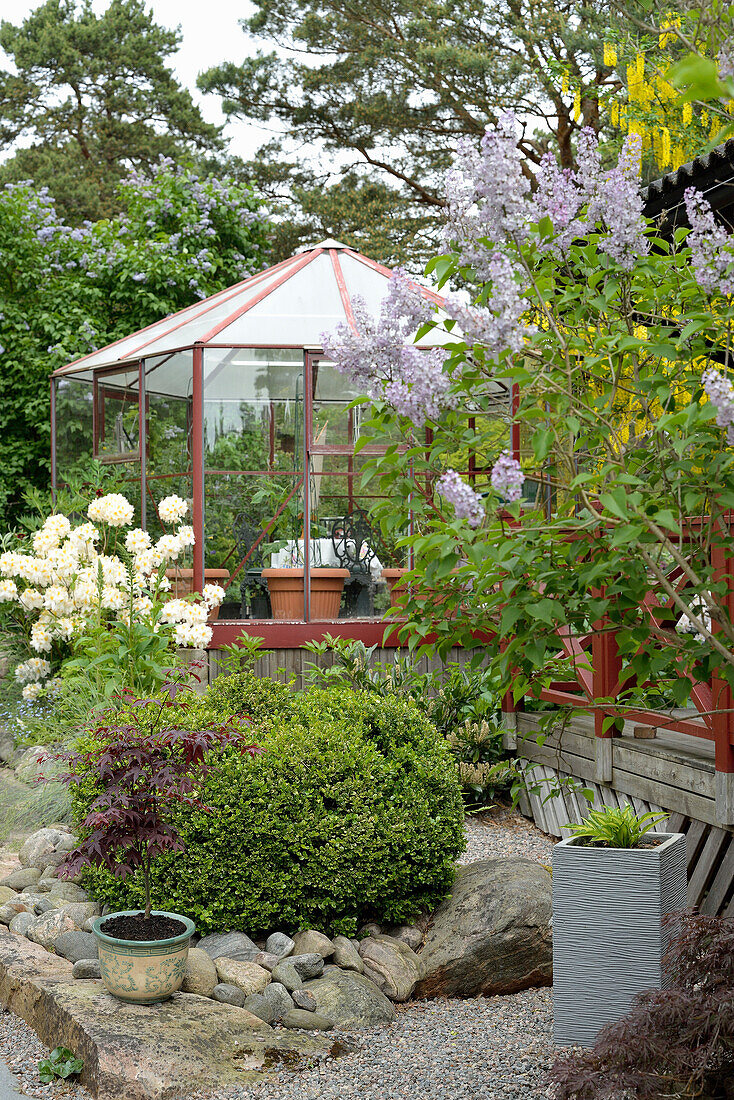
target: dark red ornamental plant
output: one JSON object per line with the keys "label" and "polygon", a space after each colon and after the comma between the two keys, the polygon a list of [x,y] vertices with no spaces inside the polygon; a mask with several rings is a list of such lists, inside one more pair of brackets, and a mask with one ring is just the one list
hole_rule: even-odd
{"label": "dark red ornamental plant", "polygon": [[189,672],[168,681],[159,695],[149,698],[129,697],[124,707],[104,714],[102,721],[87,732],[94,745],[88,749],[58,753],[67,768],[62,780],[72,785],[93,782],[101,789],[79,826],[83,838],[59,868],[58,877],[73,877],[86,867],[104,867],[121,880],[140,872],[144,886],[146,923],[151,915],[150,870],[152,862],[163,852],[184,850],[184,842],[169,818],[175,806],[183,805],[209,811],[195,794],[213,766],[205,761],[208,751],[214,748],[236,743],[243,754],[254,756],[263,750],[246,742],[243,730],[246,719],[234,718],[228,723],[193,731],[167,721],[170,717],[179,718],[188,707],[183,682]]}
{"label": "dark red ornamental plant", "polygon": [[550,1072],[557,1100],[671,1100],[675,1098],[696,1098],[700,1100],[734,1100],[734,920],[689,913],[671,918],[681,923],[666,957],[674,981],[670,989],[642,992],[626,1017],[602,1029],[592,1050],[560,1056]]}

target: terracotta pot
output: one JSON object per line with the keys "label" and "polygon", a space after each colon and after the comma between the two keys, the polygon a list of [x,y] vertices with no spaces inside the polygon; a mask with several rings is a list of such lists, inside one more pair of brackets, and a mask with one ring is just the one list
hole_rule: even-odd
{"label": "terracotta pot", "polygon": [[397,597],[405,591],[405,584],[402,579],[409,570],[404,567],[386,567],[382,569],[381,574],[388,586],[390,599],[390,606],[394,607],[398,606]]}
{"label": "terracotta pot", "polygon": [[[180,568],[174,567],[166,570],[166,577],[172,581],[171,596],[177,598],[183,598],[193,593],[194,589],[193,584],[194,571],[190,568]],[[204,582],[222,584],[231,577],[228,569],[212,569],[205,569],[204,576]],[[218,619],[220,609],[218,605],[209,612],[208,621],[212,622]]]}
{"label": "terracotta pot", "polygon": [[[273,616],[277,620],[302,621],[304,610],[304,568],[267,568],[262,570],[262,576],[267,580]],[[349,570],[337,568],[315,568],[310,570],[311,586],[310,612],[312,620],[337,620],[345,581],[349,576]]]}
{"label": "terracotta pot", "polygon": [[140,1004],[152,1004],[167,1000],[181,987],[185,972],[190,940],[196,927],[190,919],[179,914],[153,910],[154,914],[176,919],[185,925],[185,931],[170,939],[147,941],[133,941],[121,939],[107,934],[103,930],[105,922],[115,916],[139,914],[139,909],[108,914],[94,921],[93,930],[98,943],[100,970],[103,983],[109,992],[123,1001]]}

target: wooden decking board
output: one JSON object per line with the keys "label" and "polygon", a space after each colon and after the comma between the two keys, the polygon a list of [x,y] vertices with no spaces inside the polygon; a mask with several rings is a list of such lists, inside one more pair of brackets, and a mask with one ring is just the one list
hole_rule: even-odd
{"label": "wooden decking board", "polygon": [[728,845],[720,861],[718,867],[706,895],[700,903],[701,912],[711,915],[715,915],[721,911],[725,904],[734,884],[734,844],[730,833]]}
{"label": "wooden decking board", "polygon": [[687,868],[690,873],[693,866],[696,861],[705,841],[706,833],[706,823],[697,819],[692,821],[686,833],[686,852]]}
{"label": "wooden decking board", "polygon": [[710,884],[720,863],[723,852],[729,841],[729,834],[723,829],[713,826],[708,831],[708,835],[694,866],[690,869],[688,899],[691,906],[699,906],[705,897]]}

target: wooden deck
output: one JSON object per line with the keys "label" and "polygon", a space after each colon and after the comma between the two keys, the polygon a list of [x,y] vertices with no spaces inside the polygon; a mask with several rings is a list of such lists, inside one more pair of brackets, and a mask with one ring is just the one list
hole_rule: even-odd
{"label": "wooden deck", "polygon": [[541,786],[540,792],[524,799],[520,806],[544,831],[556,836],[569,835],[565,825],[582,819],[591,807],[582,796],[566,791],[557,797],[548,798],[558,776],[574,776],[593,790],[595,807],[632,804],[637,813],[663,808],[672,815],[659,828],[686,833],[689,885],[688,902],[706,914],[734,917],[734,828],[719,826],[716,817],[714,743],[697,737],[661,729],[653,739],[634,737],[635,723],[625,723],[623,735],[609,739],[601,748],[594,734],[593,717],[577,716],[549,734],[542,747],[536,742],[541,714],[518,712],[516,734],[518,755],[534,762],[533,780]]}

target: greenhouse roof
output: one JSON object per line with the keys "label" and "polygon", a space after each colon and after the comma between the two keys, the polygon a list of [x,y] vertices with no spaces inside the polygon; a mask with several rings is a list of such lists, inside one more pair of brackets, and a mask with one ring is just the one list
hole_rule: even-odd
{"label": "greenhouse roof", "polygon": [[[359,296],[372,314],[377,314],[387,291],[391,270],[333,239],[327,239],[233,286],[215,294],[57,370],[55,374],[60,375],[135,362],[189,347],[245,347],[294,348],[321,347],[323,332],[332,330],[340,323],[354,324],[352,302]],[[421,347],[446,343],[446,333],[437,332],[422,339]],[[414,283],[427,301],[442,306],[443,298],[426,288]]]}

